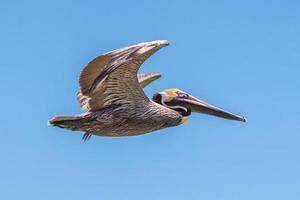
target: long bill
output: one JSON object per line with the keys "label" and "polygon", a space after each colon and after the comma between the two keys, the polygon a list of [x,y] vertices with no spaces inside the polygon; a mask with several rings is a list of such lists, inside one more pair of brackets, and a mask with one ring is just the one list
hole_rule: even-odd
{"label": "long bill", "polygon": [[195,112],[202,113],[219,117],[227,119],[240,121],[245,122],[246,122],[246,118],[242,116],[236,115],[218,108],[207,103],[196,98],[190,96],[188,99],[176,99],[179,100],[181,105],[188,108],[193,112]]}

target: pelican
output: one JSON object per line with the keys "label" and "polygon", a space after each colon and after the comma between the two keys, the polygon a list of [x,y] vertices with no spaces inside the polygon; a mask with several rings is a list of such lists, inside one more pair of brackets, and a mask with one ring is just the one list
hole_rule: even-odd
{"label": "pelican", "polygon": [[115,50],[104,54],[91,61],[81,72],[79,81],[80,87],[77,97],[81,107],[87,111],[79,116],[59,116],[55,117],[47,122],[51,125],[75,131],[80,131],[84,132],[82,139],[86,142],[92,135],[103,136],[132,136],[139,135],[165,128],[180,125],[186,121],[192,112],[197,112],[233,120],[245,122],[245,118],[222,110],[190,95],[183,91],[178,89],[167,89],[161,92],[154,94],[151,101],[146,95],[142,89],[161,76],[159,73],[147,73],[141,74],[137,72],[144,61],[161,48],[166,46],[170,43],[165,40],[154,41],[141,43],[128,47]]}

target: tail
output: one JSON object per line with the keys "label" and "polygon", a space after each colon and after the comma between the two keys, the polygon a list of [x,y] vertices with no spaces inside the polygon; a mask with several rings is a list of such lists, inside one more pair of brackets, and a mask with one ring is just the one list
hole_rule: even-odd
{"label": "tail", "polygon": [[55,126],[62,128],[65,128],[73,130],[78,130],[78,126],[81,119],[83,119],[79,116],[58,116],[48,121],[49,126],[50,125]]}

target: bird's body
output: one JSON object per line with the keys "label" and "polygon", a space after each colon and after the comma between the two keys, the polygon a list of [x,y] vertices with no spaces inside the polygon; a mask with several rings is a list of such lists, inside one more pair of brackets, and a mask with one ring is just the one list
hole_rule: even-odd
{"label": "bird's body", "polygon": [[82,115],[75,119],[64,121],[62,126],[69,129],[82,131],[86,133],[101,136],[131,136],[143,134],[154,131],[160,129],[178,125],[182,122],[183,118],[179,113],[170,109],[164,107],[154,102],[150,101],[143,104],[129,105],[125,105],[119,106],[113,105],[99,110],[94,112],[88,112]]}
{"label": "bird's body", "polygon": [[234,120],[246,121],[244,118],[221,110],[189,95],[178,89],[171,89],[155,94],[151,100],[147,97],[142,89],[152,82],[160,77],[160,73],[152,73],[138,74],[138,69],[143,62],[154,53],[161,48],[168,45],[168,41],[156,41],[152,42],[142,43],[133,46],[112,51],[96,58],[85,67],[80,76],[80,89],[77,98],[82,108],[87,109],[87,112],[78,116],[68,116],[56,117],[48,122],[49,124],[60,127],[76,131],[81,131],[86,132],[82,139],[87,140],[91,135],[106,136],[130,136],[143,134],[164,128],[178,125],[186,121],[192,112],[200,112]]}

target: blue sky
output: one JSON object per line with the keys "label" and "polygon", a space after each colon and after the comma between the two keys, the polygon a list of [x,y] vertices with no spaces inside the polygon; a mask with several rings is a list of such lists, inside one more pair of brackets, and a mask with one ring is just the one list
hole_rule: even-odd
{"label": "blue sky", "polygon": [[[300,193],[300,142],[300,92],[300,36],[300,2],[295,1],[173,1],[9,1],[0,0],[0,41],[1,104],[0,129],[1,134],[0,147],[0,199],[104,199],[108,200],[157,199],[255,200],[274,199],[299,199]],[[55,115],[74,115],[82,112],[75,98],[78,87],[78,76],[85,64],[98,55],[111,50],[133,44],[158,39],[168,39],[171,45],[160,51],[145,63],[141,71],[160,71],[163,77],[146,89],[148,96],[167,88],[179,88],[199,98],[229,111],[247,116],[249,123],[241,123],[198,114],[194,114],[186,124],[137,137],[112,138],[104,137],[93,137],[87,144],[81,141],[82,134],[47,126],[47,120]]]}

